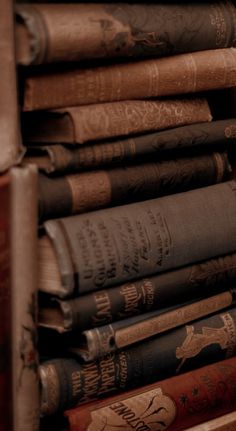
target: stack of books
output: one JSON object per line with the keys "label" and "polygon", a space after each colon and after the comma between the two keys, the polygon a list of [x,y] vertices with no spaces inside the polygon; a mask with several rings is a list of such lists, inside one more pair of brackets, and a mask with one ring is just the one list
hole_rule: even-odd
{"label": "stack of books", "polygon": [[17,8],[17,59],[21,66],[20,75],[22,106],[22,133],[27,150],[24,163],[36,163],[41,171],[39,178],[39,266],[38,281],[40,293],[39,324],[41,328],[40,343],[41,412],[45,417],[65,413],[70,431],[127,429],[139,431],[158,430],[179,431],[234,410],[236,406],[236,318],[235,297],[236,262],[236,182],[230,179],[231,167],[229,155],[235,140],[236,122],[222,102],[222,94],[236,84],[236,8],[230,0],[184,3],[173,2],[141,3],[19,4]]}

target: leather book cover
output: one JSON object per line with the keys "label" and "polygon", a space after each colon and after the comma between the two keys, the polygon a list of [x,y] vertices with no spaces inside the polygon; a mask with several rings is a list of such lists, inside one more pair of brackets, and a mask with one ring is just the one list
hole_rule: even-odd
{"label": "leather book cover", "polygon": [[49,174],[56,173],[71,173],[108,166],[117,165],[142,158],[144,156],[150,156],[158,160],[169,151],[195,148],[210,149],[214,144],[214,148],[226,147],[233,150],[236,134],[236,119],[231,119],[214,121],[183,126],[163,131],[130,137],[112,141],[103,141],[98,143],[88,144],[84,146],[72,147],[68,145],[47,145],[42,142],[38,142],[35,146],[34,139],[37,143],[37,131],[38,123],[33,121],[32,126],[26,127],[25,132],[30,134],[32,142],[27,142],[28,147],[24,161],[28,163],[36,163],[39,169]]}
{"label": "leather book cover", "polygon": [[9,175],[5,174],[0,176],[0,199],[1,203],[0,214],[0,314],[1,318],[0,327],[0,431],[9,431],[12,426],[12,365],[11,342],[11,338],[12,328],[11,324],[12,308],[12,297],[10,277],[10,228],[10,180]]}
{"label": "leather book cover", "polygon": [[236,427],[236,411],[233,411],[233,412],[226,414],[211,420],[205,422],[200,425],[197,425],[190,428],[183,430],[186,431],[235,431]]}
{"label": "leather book cover", "polygon": [[13,0],[0,0],[0,8],[1,12],[0,19],[0,50],[1,54],[0,59],[1,81],[0,92],[0,152],[1,156],[0,161],[0,172],[4,172],[10,167],[17,163],[23,157],[23,149],[21,145],[21,141],[19,129],[19,118],[17,92],[17,83],[15,59],[14,21],[13,10]]}
{"label": "leather book cover", "polygon": [[58,271],[58,285],[54,284],[56,295],[69,295],[76,292],[86,293],[115,285],[156,273],[165,271],[212,257],[235,251],[236,231],[235,219],[236,215],[236,181],[231,181],[169,196],[92,212],[53,220],[45,221],[44,226],[47,235],[39,239],[39,288],[47,291],[48,265],[52,265],[45,253],[45,247],[54,254],[54,269]]}
{"label": "leather book cover", "polygon": [[23,65],[57,62],[79,61],[88,58],[163,56],[209,49],[230,47],[236,45],[236,12],[235,7],[231,1],[213,3],[208,1],[202,4],[198,2],[150,4],[93,4],[89,3],[52,5],[46,4],[40,5],[34,4],[30,5],[22,4],[17,6],[17,24],[16,28],[17,42],[17,61]]}
{"label": "leather book cover", "polygon": [[101,326],[137,315],[179,304],[184,299],[187,301],[196,300],[219,293],[234,286],[236,278],[236,253],[231,254],[204,261],[160,274],[133,281],[129,283],[107,289],[100,290],[73,298],[62,300],[56,298],[49,300],[52,296],[47,294],[40,298],[39,317],[39,325],[57,330],[59,332],[63,332],[75,330],[80,331]]}
{"label": "leather book cover", "polygon": [[14,431],[39,431],[39,386],[36,321],[37,311],[37,273],[36,269],[37,259],[37,172],[35,166],[29,166],[27,167],[16,167],[11,170],[11,191],[12,197],[11,206],[12,210],[11,219],[11,231],[12,251],[11,262],[12,284],[12,344],[13,366],[13,403],[14,413],[13,417],[14,425]]}
{"label": "leather book cover", "polygon": [[[226,415],[226,413],[234,411],[236,407],[235,389],[236,379],[236,358],[232,358],[196,370],[177,377],[173,377],[139,389],[123,393],[122,395],[112,397],[70,410],[65,413],[68,418],[70,431],[112,431],[115,427],[118,431],[125,429],[129,431],[133,430],[146,431],[184,431],[187,427],[197,424],[202,424],[193,428],[194,431],[234,431],[231,414]],[[220,416],[219,420],[211,421],[216,424],[221,422],[221,427],[207,425],[203,422]],[[229,428],[223,423],[225,419],[229,419]]]}
{"label": "leather book cover", "polygon": [[44,109],[61,108],[71,106],[86,105],[126,100],[132,100],[149,99],[154,97],[171,96],[227,88],[236,86],[236,48],[221,49],[202,51],[154,59],[142,60],[98,67],[82,68],[74,65],[63,70],[59,69],[50,73],[46,71],[42,72],[29,74],[24,81],[23,111],[30,111]]}
{"label": "leather book cover", "polygon": [[229,178],[231,168],[226,153],[215,153],[201,156],[189,157],[154,163],[155,162],[143,163],[119,167],[107,170],[100,170],[87,172],[52,178],[42,174],[39,177],[39,220],[42,221],[49,219],[69,216],[75,214],[83,213],[102,208],[150,199],[202,187],[221,182]]}
{"label": "leather book cover", "polygon": [[124,350],[109,354],[97,361],[84,363],[75,357],[63,357],[56,359],[51,359],[41,364],[40,371],[42,390],[42,400],[41,409],[42,413],[48,415],[74,407],[79,404],[85,403],[93,399],[98,399],[104,396],[109,396],[112,392],[125,391],[134,388],[195,369],[208,364],[234,356],[236,351],[236,309],[232,308],[172,330]]}
{"label": "leather book cover", "polygon": [[202,122],[210,122],[212,118],[209,104],[205,98],[198,98],[188,98],[157,100],[150,100],[146,101],[142,100],[95,104],[90,106],[70,107],[63,109],[46,112],[26,113],[24,117],[25,127],[23,128],[26,142],[30,140],[39,143],[45,143],[82,144],[89,141],[98,140],[120,136],[124,136],[171,128],[188,124],[192,124]]}

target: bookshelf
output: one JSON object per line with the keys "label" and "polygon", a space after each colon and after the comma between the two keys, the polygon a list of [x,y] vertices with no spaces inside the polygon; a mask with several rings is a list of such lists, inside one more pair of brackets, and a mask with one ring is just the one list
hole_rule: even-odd
{"label": "bookshelf", "polygon": [[[14,52],[13,27],[13,12],[14,2],[9,0],[0,0],[0,5],[4,11],[4,19],[0,19],[0,23],[5,25],[0,26],[0,44],[1,52],[7,54],[2,56],[2,69],[4,85],[0,97],[0,129],[2,134],[2,138],[0,142],[0,149],[6,156],[0,169],[4,171],[19,163],[22,157],[23,151],[21,144],[21,139],[19,125],[19,114],[17,98],[17,78],[13,52]],[[230,431],[235,429],[235,414],[225,416],[220,420],[211,421],[208,425],[200,425],[191,429],[191,431],[203,431],[207,430],[224,431]],[[27,431],[26,427],[21,429],[17,420],[14,425],[14,431]],[[34,425],[34,431],[38,428],[39,424],[35,420]],[[36,262],[36,252],[35,250],[31,256]],[[28,427],[28,431],[33,431],[32,424]],[[13,249],[16,243],[13,238]],[[36,278],[30,281],[30,283],[34,283]],[[13,292],[17,285],[13,284]],[[6,35],[10,35],[7,40]],[[10,62],[8,60],[10,53]],[[34,250],[32,246],[31,251]],[[36,231],[36,225],[34,227]],[[14,280],[16,280],[16,275]]]}

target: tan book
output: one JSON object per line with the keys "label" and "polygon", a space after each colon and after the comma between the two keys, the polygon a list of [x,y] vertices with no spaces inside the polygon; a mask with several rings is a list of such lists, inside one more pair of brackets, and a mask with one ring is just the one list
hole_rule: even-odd
{"label": "tan book", "polygon": [[131,57],[172,55],[177,53],[199,51],[206,49],[223,48],[235,45],[236,37],[236,11],[232,1],[219,1],[215,4],[211,2],[200,3],[191,1],[186,3],[164,4],[135,4],[120,3],[114,4],[96,4],[87,2],[80,4],[43,4],[21,5],[17,7],[17,56],[18,62],[25,65],[65,61],[76,61],[88,58],[115,57]]}
{"label": "tan book", "polygon": [[[223,49],[203,51],[156,59],[145,60],[98,67],[82,68],[75,65],[65,70],[58,69],[51,73],[44,72],[32,73],[24,81],[25,86],[23,106],[24,111],[58,108],[70,106],[83,105],[124,100],[147,99],[154,97],[178,95],[222,88],[228,88],[236,85],[236,47]],[[138,118],[134,121],[138,123]]]}
{"label": "tan book", "polygon": [[0,69],[1,73],[0,94],[0,166],[0,172],[3,172],[18,161],[21,157],[23,152],[20,142],[18,110],[17,91],[16,83],[17,81],[16,75],[15,56],[14,27],[13,29],[13,0],[0,0],[0,8],[1,12],[0,17]]}
{"label": "tan book", "polygon": [[37,307],[36,309],[37,295],[37,275],[36,271],[37,259],[37,173],[34,166],[29,166],[23,168],[19,167],[11,169],[11,188],[12,194],[11,209],[12,213],[11,218],[11,248],[12,252],[11,259],[12,293],[12,325],[13,329],[12,333],[13,377],[13,407],[14,411],[13,418],[14,424],[13,431],[39,431],[39,390],[36,323]]}
{"label": "tan book", "polygon": [[210,122],[212,119],[210,108],[206,98],[187,98],[160,100],[152,100],[144,101],[142,100],[95,104],[94,105],[75,107],[68,107],[64,109],[47,112],[39,112],[29,113],[24,116],[24,125],[23,130],[24,140],[29,142],[44,143],[82,144],[89,141],[98,140],[120,136],[124,136],[153,131],[173,128],[178,126],[203,122]]}

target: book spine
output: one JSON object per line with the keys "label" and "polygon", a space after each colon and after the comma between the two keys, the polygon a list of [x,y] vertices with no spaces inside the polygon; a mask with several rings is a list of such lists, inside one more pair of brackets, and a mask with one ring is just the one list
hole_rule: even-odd
{"label": "book spine", "polygon": [[[149,386],[145,386],[140,390],[129,391],[119,396],[110,397],[103,401],[98,401],[66,412],[70,426],[70,431],[97,431],[104,428],[110,430],[114,428],[139,431],[153,431],[158,430],[179,431],[200,423],[201,430],[216,430],[212,428],[205,428],[203,422],[234,410],[236,405],[235,391],[236,377],[236,359],[232,358],[188,373],[183,376],[173,377]],[[222,431],[229,428],[215,428]]]}
{"label": "book spine", "polygon": [[116,354],[112,353],[97,361],[84,364],[79,363],[76,359],[62,358],[48,361],[41,365],[40,370],[42,389],[42,404],[41,409],[43,414],[52,414],[56,411],[74,407],[78,404],[107,395],[111,392],[126,390],[137,387],[193,369],[234,355],[236,348],[236,309],[232,309],[181,327],[122,351]]}
{"label": "book spine", "polygon": [[115,57],[124,56],[132,57],[172,55],[176,53],[198,51],[206,49],[222,48],[234,45],[236,38],[236,14],[234,5],[230,2],[225,3],[221,1],[216,4],[196,4],[192,2],[188,4],[162,5],[149,4],[145,5],[114,4],[90,5],[57,5],[53,7],[49,5],[37,5],[31,6],[21,5],[17,7],[18,16],[24,23],[29,33],[29,42],[30,48],[27,56],[22,55],[18,48],[18,61],[23,65],[63,61],[76,61],[87,58]]}
{"label": "book spine", "polygon": [[13,321],[12,341],[13,363],[13,385],[14,431],[39,431],[39,387],[36,320],[37,312],[37,276],[36,272],[37,254],[37,172],[35,166],[31,165],[23,168],[19,167],[11,169],[11,186],[12,198],[11,205],[12,209],[11,224],[11,232],[13,247],[11,264],[12,282],[12,299]]}
{"label": "book spine", "polygon": [[77,69],[56,72],[52,74],[43,73],[26,77],[23,110],[27,111],[83,105],[126,100],[147,99],[154,97],[167,96],[191,93],[222,88],[229,88],[236,85],[235,69],[236,65],[236,48],[227,48],[225,49],[203,51],[158,59],[147,60],[87,69],[83,70]]}
{"label": "book spine", "polygon": [[0,329],[0,413],[0,431],[9,431],[12,427],[12,392],[11,388],[12,378],[11,347],[11,317],[12,313],[11,304],[12,300],[11,296],[10,273],[10,183],[9,176],[5,175],[0,177],[0,195],[1,199],[0,222],[0,314],[1,318]]}
{"label": "book spine", "polygon": [[0,48],[1,56],[0,61],[1,77],[0,106],[1,128],[1,148],[0,171],[2,173],[12,166],[22,158],[24,151],[21,145],[21,141],[19,128],[17,88],[17,83],[15,59],[14,17],[13,0],[0,0],[1,17],[0,18]]}
{"label": "book spine", "polygon": [[[56,252],[58,266],[61,273],[61,291],[68,295],[72,291],[86,292],[100,289],[175,268],[212,257],[233,252],[235,248],[236,228],[234,221],[236,214],[236,183],[232,181],[187,192],[138,203],[116,207],[65,218],[47,221],[43,224]],[[39,238],[39,248],[41,243]]]}
{"label": "book spine", "polygon": [[[131,283],[122,285],[104,290],[97,291],[76,298],[65,300],[58,300],[61,311],[64,321],[63,325],[65,330],[69,331],[79,329],[80,331],[108,324],[137,315],[177,304],[181,302],[184,297],[186,301],[194,300],[215,294],[222,290],[230,287],[234,282],[236,278],[236,254],[231,254],[215,259],[211,259],[202,263],[167,272],[151,277],[135,281]],[[44,322],[41,316],[42,306],[39,310],[39,324],[44,327]]]}
{"label": "book spine", "polygon": [[[229,146],[235,141],[236,125],[236,120],[234,119],[216,121],[209,123],[201,123],[183,126],[169,130],[148,134],[111,142],[95,144],[77,148],[75,147],[71,148],[60,145],[55,145],[29,146],[27,150],[27,157],[36,163],[40,168],[48,173],[59,172],[57,173],[76,172],[116,164],[126,161],[132,160],[140,156],[147,155],[152,155],[157,158],[162,153],[169,150],[212,145],[225,145]],[[40,164],[40,157],[46,157],[47,161],[47,166]],[[31,135],[31,140],[33,141],[38,138]],[[33,132],[37,134],[36,125]]]}
{"label": "book spine", "polygon": [[233,301],[233,294],[230,292],[225,292],[202,300],[173,309],[169,311],[149,313],[136,317],[137,323],[134,318],[129,318],[124,321],[99,327],[85,331],[78,338],[74,340],[73,350],[86,361],[93,361],[108,354],[130,346],[138,342],[144,341],[151,337],[192,321],[198,319],[216,312],[232,305]]}
{"label": "book spine", "polygon": [[210,155],[172,160],[156,163],[148,163],[132,166],[127,166],[105,171],[96,171],[54,178],[50,178],[41,174],[39,178],[39,216],[41,221],[43,220],[67,216],[86,212],[109,206],[144,200],[191,189],[205,186],[220,182],[229,175],[230,167],[226,153],[214,153]]}

